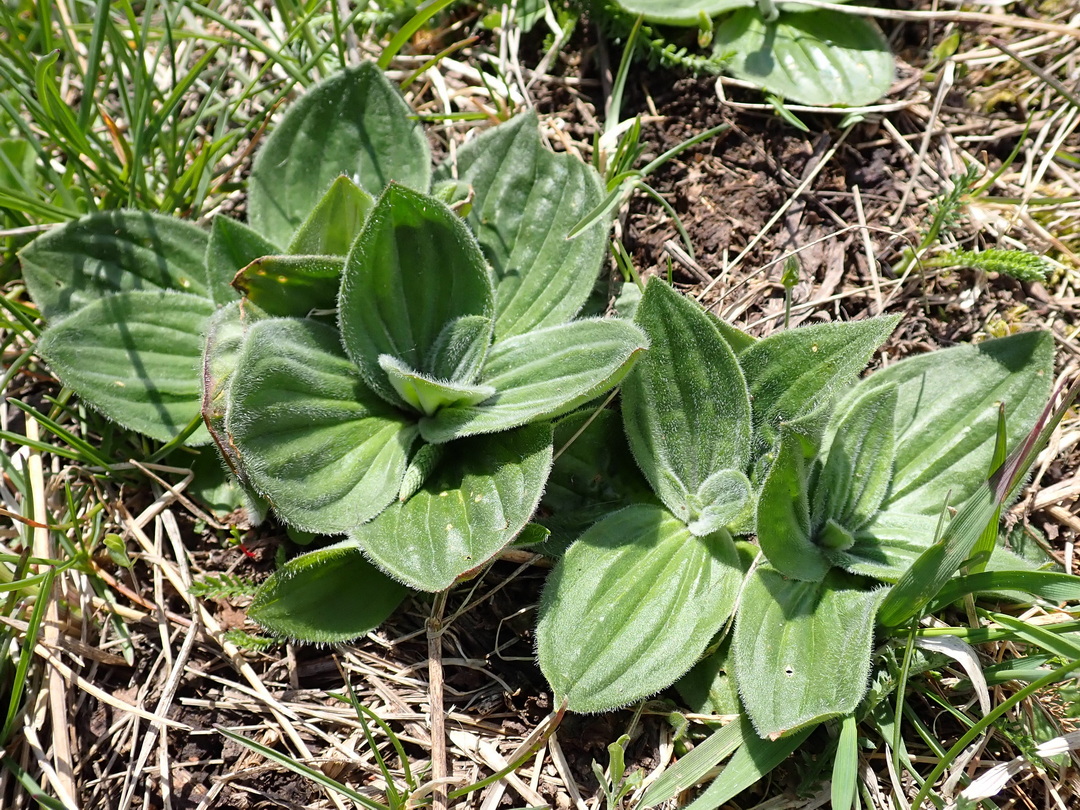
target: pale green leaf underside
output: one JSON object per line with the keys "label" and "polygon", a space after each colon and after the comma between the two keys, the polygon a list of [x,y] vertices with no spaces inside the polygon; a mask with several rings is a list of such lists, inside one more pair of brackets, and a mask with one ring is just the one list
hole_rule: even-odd
{"label": "pale green leaf underside", "polygon": [[699,539],[661,506],[638,505],[628,507],[595,524],[569,549],[548,580],[541,604],[537,640],[540,666],[559,699],[567,699],[571,710],[580,712],[603,711],[623,706],[666,688],[689,669],[730,614],[743,576],[735,546],[726,531]]}
{"label": "pale green leaf underside", "polygon": [[468,219],[496,275],[497,341],[536,329],[565,322],[580,312],[597,278],[607,246],[607,229],[596,225],[572,239],[565,238],[577,222],[602,200],[600,180],[591,166],[566,154],[555,155],[541,144],[535,114],[525,114],[495,128],[460,149],[456,160],[460,179],[473,187],[473,204]]}
{"label": "pale green leaf underside", "polygon": [[420,422],[421,435],[429,442],[439,443],[460,437],[503,430],[543,418],[548,419],[565,413],[614,387],[628,370],[635,357],[647,344],[642,332],[631,324],[615,319],[588,319],[539,330],[497,343],[490,350],[479,383],[494,388],[497,394],[480,405],[446,408]]}
{"label": "pale green leaf underside", "polygon": [[338,176],[344,174],[373,196],[379,194],[393,181],[426,191],[430,180],[430,153],[421,125],[409,119],[411,111],[396,89],[373,63],[364,63],[323,80],[291,104],[254,159],[249,185],[248,206],[251,226],[280,246],[286,245]]}
{"label": "pale green leaf underside", "polygon": [[417,372],[389,355],[380,355],[379,360],[380,366],[386,373],[391,385],[406,404],[419,413],[430,416],[443,407],[468,406],[479,403],[489,398],[495,393],[495,389],[489,386],[475,385],[445,381]]}
{"label": "pale green leaf underside", "polygon": [[845,589],[843,580],[834,575],[821,582],[800,582],[787,579],[767,566],[761,566],[751,576],[742,594],[733,642],[734,672],[744,707],[762,738],[787,733],[812,723],[853,711],[866,691],[875,613],[886,592]]}
{"label": "pale green leaf underside", "polygon": [[360,549],[346,542],[296,557],[272,575],[259,589],[248,611],[249,617],[274,635],[300,641],[320,643],[334,643],[352,640],[373,630],[389,616],[409,591],[401,584],[387,577],[364,558]]}
{"label": "pale green leaf underside", "polygon": [[629,443],[640,468],[656,492],[676,517],[688,522],[698,517],[698,508],[690,499],[714,473],[722,469],[744,470],[750,458],[751,408],[747,387],[732,350],[699,304],[677,293],[659,278],[649,282],[634,319],[649,337],[649,351],[637,363],[623,384],[623,415]]}
{"label": "pale green leaf underside", "polygon": [[872,22],[850,14],[829,10],[781,13],[776,22],[766,23],[757,8],[744,8],[735,12],[716,28],[713,43],[714,53],[719,56],[731,55],[723,68],[733,76],[796,102],[821,106],[839,105],[858,106],[874,103],[889,89],[895,74],[892,56],[884,37]]}
{"label": "pale green leaf underside", "polygon": [[208,234],[190,222],[154,213],[124,210],[114,210],[94,213],[59,226],[40,236],[20,252],[24,280],[31,295],[44,316],[51,322],[67,317],[80,308],[112,293],[139,290],[172,290],[209,298],[204,265]]}
{"label": "pale green leaf underside", "polygon": [[[215,310],[213,304],[205,298],[173,292],[133,291],[103,297],[43,332],[37,349],[60,380],[78,394],[81,399],[121,425],[162,441],[172,439],[200,415],[202,398],[200,367],[206,323]],[[197,446],[210,440],[205,428],[200,427],[185,443]]]}
{"label": "pale green leaf underside", "polygon": [[343,354],[336,330],[312,321],[297,319],[270,319],[254,324],[249,331],[229,391],[227,427],[252,485],[269,499],[282,519],[304,530],[327,534],[344,533],[376,515],[396,497],[416,431],[415,426],[364,387],[352,363]]}
{"label": "pale green leaf underside", "polygon": [[462,575],[485,564],[522,530],[538,504],[552,462],[552,427],[546,423],[494,435],[461,440],[448,446],[438,467],[420,489],[403,503],[397,502],[371,522],[355,529],[350,537],[363,548],[368,557],[392,577],[418,589],[433,592],[445,590]]}

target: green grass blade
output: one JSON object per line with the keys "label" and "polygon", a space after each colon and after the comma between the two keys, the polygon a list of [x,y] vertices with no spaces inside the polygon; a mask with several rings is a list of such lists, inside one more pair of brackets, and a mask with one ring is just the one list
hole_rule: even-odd
{"label": "green grass blade", "polygon": [[413,17],[399,29],[381,53],[377,63],[380,69],[386,70],[395,56],[417,31],[422,27],[435,15],[452,4],[456,0],[431,0],[418,8]]}
{"label": "green grass blade", "polygon": [[1047,652],[1055,654],[1070,660],[1080,660],[1080,645],[1052,629],[1032,624],[1008,615],[1000,614],[989,614],[990,618],[995,622],[1013,631],[1018,640],[1034,645]]}
{"label": "green grass blade", "polygon": [[851,810],[855,801],[858,776],[857,722],[854,715],[846,715],[841,722],[841,729],[832,772],[831,793],[831,802],[832,810]]}
{"label": "green grass blade", "polygon": [[700,782],[710,770],[741,747],[747,740],[747,732],[756,739],[756,735],[746,722],[733,721],[714,732],[705,740],[661,774],[659,778],[647,789],[640,802],[640,808],[649,808],[667,801]]}
{"label": "green grass blade", "polygon": [[[84,462],[103,467],[107,470],[111,470],[111,463],[98,453],[96,449],[86,441],[67,430],[52,419],[36,410],[32,406],[15,399],[7,400],[16,407],[35,418],[40,424],[66,443],[73,449],[79,453],[81,458]],[[49,452],[53,452],[54,448],[50,447]]]}

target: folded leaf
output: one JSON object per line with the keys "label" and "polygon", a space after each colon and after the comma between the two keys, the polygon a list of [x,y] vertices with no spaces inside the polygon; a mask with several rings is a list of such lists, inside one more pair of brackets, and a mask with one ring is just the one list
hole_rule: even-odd
{"label": "folded leaf", "polygon": [[233,284],[238,272],[259,258],[279,253],[279,249],[256,231],[237,220],[218,214],[212,219],[205,257],[206,272],[211,296],[219,306],[236,300],[238,293]]}
{"label": "folded leaf", "polygon": [[94,213],[59,226],[40,236],[20,252],[24,280],[30,293],[43,315],[50,321],[59,320],[108,294],[136,290],[172,290],[210,298],[205,279],[204,263],[208,237],[205,231],[190,222],[149,212],[114,210]]}
{"label": "folded leaf", "polygon": [[254,324],[249,330],[229,389],[226,427],[252,485],[270,500],[281,519],[303,530],[326,534],[342,533],[377,515],[396,497],[416,433],[415,425],[367,389],[341,348],[336,330],[313,321],[296,319],[270,319]]}
{"label": "folded leaf", "polygon": [[751,405],[745,382],[733,352],[701,306],[681,295],[658,278],[649,282],[634,319],[649,337],[649,350],[623,384],[623,416],[630,445],[639,466],[656,493],[675,516],[687,523],[696,519],[700,508],[692,498],[712,475],[721,469],[744,470],[751,456]]}
{"label": "folded leaf", "polygon": [[291,239],[287,253],[302,255],[344,256],[348,253],[352,243],[359,233],[368,214],[374,206],[374,198],[347,177],[339,176],[334,180],[326,194],[321,198]]}
{"label": "folded leaf", "polygon": [[892,56],[887,43],[875,24],[851,14],[829,10],[815,10],[797,13],[783,12],[776,21],[766,22],[757,7],[737,10],[716,28],[713,40],[713,54],[728,57],[724,70],[733,76],[799,103],[824,106],[835,105],[857,106],[873,103],[888,91],[895,74]]}
{"label": "folded leaf", "polygon": [[[214,305],[206,298],[168,291],[133,291],[102,297],[42,332],[37,350],[64,384],[74,390],[82,400],[121,425],[161,441],[172,440],[200,415],[202,396],[199,369],[207,320],[214,313]],[[208,442],[209,434],[201,427],[187,441],[191,446]]]}
{"label": "folded leaf", "polygon": [[539,328],[563,323],[580,312],[598,276],[607,247],[607,228],[596,225],[572,239],[566,239],[574,225],[603,198],[600,179],[590,165],[569,155],[552,153],[540,142],[536,115],[530,112],[492,129],[459,149],[457,157],[458,177],[473,188],[473,201],[468,220],[494,270],[497,281],[496,310],[496,339],[501,340]]}
{"label": "folded leaf", "polygon": [[819,583],[790,580],[768,566],[759,566],[751,575],[741,595],[733,642],[734,672],[744,706],[760,736],[774,738],[828,718],[852,712],[867,690],[875,611],[887,592],[883,589],[872,591],[858,589],[847,575],[835,573]]}
{"label": "folded leaf", "polygon": [[409,592],[405,587],[384,575],[363,557],[359,548],[346,542],[299,556],[288,562],[261,585],[248,611],[250,618],[274,635],[307,642],[332,643],[352,640],[373,630],[387,618]]}
{"label": "folded leaf", "polygon": [[547,423],[527,426],[511,432],[459,441],[447,447],[440,463],[421,488],[406,501],[396,503],[372,521],[351,531],[351,538],[362,547],[370,559],[391,576],[419,590],[435,592],[449,588],[458,578],[484,565],[523,529],[537,506],[550,468],[552,457],[552,427]]}
{"label": "folded leaf", "polygon": [[703,538],[693,537],[683,523],[659,506],[629,506],[594,525],[570,548],[550,576],[541,602],[537,639],[539,663],[558,700],[567,700],[571,711],[587,712],[611,710],[648,696],[672,684],[691,667],[731,613],[743,576],[739,555],[729,534],[723,531]]}
{"label": "folded leaf", "polygon": [[494,322],[488,317],[480,315],[461,316],[446,323],[431,349],[425,365],[435,377],[468,384],[475,381],[481,370],[491,344]]}
{"label": "folded leaf", "polygon": [[538,330],[497,343],[491,349],[478,383],[495,389],[496,394],[482,404],[463,407],[448,407],[420,421],[421,436],[428,442],[439,443],[461,437],[504,430],[541,419],[549,419],[568,412],[616,386],[648,343],[641,331],[631,324],[617,319],[589,319]]}
{"label": "folded leaf", "polygon": [[433,198],[398,185],[392,185],[382,194],[346,261],[339,303],[343,343],[370,387],[393,404],[404,404],[391,386],[377,360],[380,355],[389,354],[419,372],[431,372],[432,351],[447,324],[465,316],[492,316],[494,294],[490,272],[474,237],[456,213]]}
{"label": "folded leaf", "polygon": [[379,360],[380,366],[386,373],[391,385],[404,402],[416,412],[430,416],[444,407],[467,406],[479,403],[489,398],[495,393],[495,389],[488,386],[453,383],[417,372],[389,355],[380,355]]}
{"label": "folded leaf", "polygon": [[292,104],[260,149],[254,161],[249,182],[248,203],[250,225],[283,248],[326,193],[336,177],[344,174],[372,196],[380,194],[392,180],[424,191],[430,182],[430,155],[424,132],[398,91],[373,63],[364,63],[323,80]]}
{"label": "folded leaf", "polygon": [[305,317],[314,310],[332,310],[336,308],[336,299],[344,263],[340,257],[305,255],[266,255],[239,269],[231,284],[251,302],[270,315],[288,317]]}

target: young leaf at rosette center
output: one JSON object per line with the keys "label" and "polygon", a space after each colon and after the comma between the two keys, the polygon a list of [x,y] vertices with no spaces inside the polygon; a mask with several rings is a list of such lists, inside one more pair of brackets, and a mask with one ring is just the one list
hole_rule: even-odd
{"label": "young leaf at rosette center", "polygon": [[495,393],[495,389],[490,386],[455,383],[436,379],[432,376],[417,372],[390,355],[379,355],[379,365],[386,372],[388,380],[403,401],[414,410],[429,417],[444,407],[468,406],[479,403],[489,398]]}
{"label": "young leaf at rosette center", "polygon": [[20,252],[23,276],[30,294],[44,316],[51,321],[56,321],[109,294],[137,290],[172,290],[210,298],[203,275],[208,236],[206,232],[190,222],[150,212],[115,210],[94,213],[59,226],[38,237]]}
{"label": "young leaf at rosette center", "polygon": [[458,578],[485,564],[523,529],[537,506],[552,463],[552,428],[547,422],[489,436],[472,438],[448,445],[438,466],[420,489],[403,503],[396,503],[372,521],[352,530],[350,537],[362,547],[370,559],[391,576],[419,590],[435,592],[449,588]]}
{"label": "young leaf at rosette center", "polygon": [[332,256],[270,255],[256,259],[236,273],[232,284],[245,298],[270,315],[285,317],[304,317],[313,311],[334,309],[344,263],[343,258]]}
{"label": "young leaf at rosette center", "polygon": [[[203,332],[215,306],[206,298],[168,291],[131,291],[103,297],[42,332],[37,349],[61,382],[75,391],[82,400],[123,426],[164,442],[174,438],[200,415],[202,397],[199,365],[203,348]],[[185,441],[190,445],[204,444],[211,438],[201,427]]]}
{"label": "young leaf at rosette center", "polygon": [[339,313],[343,344],[370,387],[393,404],[403,405],[378,362],[379,355],[389,354],[416,370],[428,374],[432,351],[448,323],[466,316],[492,317],[494,289],[490,272],[477,243],[463,221],[450,209],[433,198],[398,185],[391,185],[381,196],[346,261],[339,301]]}
{"label": "young leaf at rosette center", "polygon": [[867,690],[875,613],[887,590],[861,590],[851,576],[834,571],[822,582],[805,582],[788,579],[768,566],[760,566],[752,573],[741,595],[733,642],[734,673],[742,701],[759,735],[771,739],[828,718],[853,712]]}
{"label": "young leaf at rosette center", "polygon": [[850,532],[855,532],[872,520],[886,496],[891,482],[895,452],[895,433],[894,420],[897,398],[895,386],[885,385],[865,393],[857,386],[854,395],[839,404],[827,427],[823,453],[826,459],[811,487],[815,528],[831,519]]}
{"label": "young leaf at rosette center", "polygon": [[370,194],[377,195],[392,181],[425,191],[430,183],[430,151],[423,131],[398,91],[373,63],[363,63],[319,82],[293,103],[257,153],[249,182],[248,203],[250,225],[283,248],[338,176],[344,174]]}
{"label": "young leaf at rosette center", "polygon": [[757,505],[757,533],[762,552],[772,565],[786,576],[799,580],[821,581],[829,570],[830,564],[823,551],[814,541],[809,504],[809,477],[807,467],[807,450],[804,438],[789,427],[783,426],[779,449],[759,494]]}
{"label": "young leaf at rosette center", "polygon": [[774,21],[766,22],[757,8],[746,8],[735,12],[716,28],[713,41],[713,53],[727,57],[723,70],[735,77],[799,103],[821,106],[839,105],[852,106],[871,104],[886,93],[895,75],[893,59],[887,43],[876,25],[867,20],[845,13],[825,9],[794,13],[784,12]]}
{"label": "young leaf at rosette center", "polygon": [[566,699],[571,710],[581,712],[603,711],[623,706],[664,689],[689,670],[730,614],[743,578],[739,555],[729,534],[723,531],[701,538],[693,536],[682,522],[658,505],[629,506],[594,525],[570,547],[549,578],[541,602],[537,633],[539,664],[559,700]]}
{"label": "young leaf at rosette center", "polygon": [[738,354],[738,360],[746,379],[753,405],[754,427],[767,422],[790,421],[813,412],[826,412],[833,399],[843,393],[856,381],[875,351],[886,339],[898,323],[899,315],[846,323],[819,324],[781,331],[758,341]]}
{"label": "young leaf at rosette center", "polygon": [[623,417],[629,442],[636,461],[656,493],[675,516],[688,523],[699,518],[697,505],[689,500],[716,471],[723,469],[743,470],[749,461],[751,446],[751,407],[747,387],[734,354],[701,306],[679,294],[658,278],[649,282],[634,319],[649,337],[649,350],[622,385]]}
{"label": "young leaf at rosette center", "polygon": [[704,482],[697,493],[691,497],[692,510],[699,516],[689,523],[690,532],[698,536],[704,536],[724,528],[736,534],[752,534],[755,526],[754,516],[756,503],[750,479],[740,470],[718,470]]}
{"label": "young leaf at rosette center", "polygon": [[291,239],[287,253],[299,255],[345,256],[362,227],[364,222],[374,205],[374,198],[345,176],[338,176]]}
{"label": "young leaf at rosette center", "polygon": [[434,377],[464,383],[474,383],[482,368],[492,341],[494,323],[491,318],[480,315],[470,315],[453,319],[444,326],[431,349],[425,365]]}
{"label": "young leaf at rosette center", "polygon": [[539,330],[493,344],[478,384],[495,388],[495,395],[479,405],[448,407],[420,420],[421,434],[427,442],[440,443],[466,436],[505,430],[530,422],[562,415],[606,392],[618,384],[647,344],[645,337],[635,325],[616,319],[586,319]]}
{"label": "young leaf at rosette center", "polygon": [[289,561],[260,586],[248,611],[248,617],[276,636],[313,643],[332,643],[348,641],[362,636],[378,627],[393,611],[408,593],[408,589],[386,576],[365,559],[359,548],[346,542],[304,554]]}
{"label": "young leaf at rosette center", "polygon": [[250,327],[229,388],[226,427],[252,485],[268,498],[281,518],[299,529],[325,534],[343,533],[378,514],[396,498],[416,432],[415,424],[374,395],[358,377],[355,367],[343,353],[336,330],[316,322],[298,319],[268,319]]}
{"label": "young leaf at rosette center", "polygon": [[494,270],[497,285],[495,338],[500,340],[567,321],[581,311],[598,276],[607,247],[607,228],[597,224],[571,239],[566,238],[576,224],[604,198],[600,178],[591,166],[569,155],[551,153],[540,141],[536,114],[529,113],[494,128],[457,150],[458,178],[472,185],[473,201],[468,220]]}
{"label": "young leaf at rosette center", "polygon": [[214,301],[220,305],[234,301],[239,294],[233,284],[238,271],[261,257],[277,254],[280,249],[256,231],[244,224],[218,213],[212,220],[205,256],[205,263],[210,291]]}
{"label": "young leaf at rosette center", "polygon": [[890,511],[939,515],[947,497],[951,506],[959,507],[986,479],[996,439],[999,402],[1006,405],[1007,446],[1015,446],[1030,430],[1049,396],[1053,364],[1053,338],[1048,332],[1030,332],[972,345],[964,345],[903,360],[859,382],[859,389],[871,390],[896,384],[896,455],[892,486],[883,507]]}

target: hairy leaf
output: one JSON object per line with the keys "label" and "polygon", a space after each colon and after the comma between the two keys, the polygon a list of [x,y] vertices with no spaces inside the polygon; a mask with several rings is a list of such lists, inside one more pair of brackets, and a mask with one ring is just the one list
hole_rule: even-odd
{"label": "hairy leaf", "polygon": [[649,351],[637,364],[623,385],[623,415],[629,441],[638,464],[656,493],[678,519],[689,522],[699,517],[699,509],[693,498],[712,475],[721,469],[744,470],[750,458],[751,412],[749,394],[734,354],[704,310],[696,303],[679,294],[661,280],[650,280],[634,318],[649,338]]}
{"label": "hairy leaf", "polygon": [[377,515],[397,496],[416,426],[375,396],[360,380],[353,364],[344,356],[336,331],[314,321],[295,319],[270,319],[254,324],[248,332],[228,394],[227,429],[253,486],[267,497],[283,520],[303,530],[327,534],[342,533]]}
{"label": "hairy leaf", "polygon": [[274,635],[307,642],[332,643],[352,640],[373,630],[387,618],[408,593],[407,588],[386,576],[365,559],[360,549],[346,541],[337,545],[307,553],[291,560],[261,585],[248,611],[249,617]]}
{"label": "hairy leaf", "polygon": [[594,525],[571,547],[550,576],[541,603],[537,635],[539,663],[558,700],[567,699],[571,710],[581,712],[602,711],[622,706],[666,688],[689,669],[730,614],[743,576],[739,556],[728,532],[721,531],[704,538],[694,537],[682,522],[658,505],[629,506]]}
{"label": "hairy leaf", "polygon": [[481,370],[491,344],[494,323],[490,318],[480,315],[469,315],[450,320],[443,328],[430,351],[426,366],[434,377],[467,384],[475,381]]}
{"label": "hairy leaf", "polygon": [[[206,298],[169,291],[132,291],[102,297],[42,332],[37,350],[64,384],[74,390],[82,400],[123,426],[164,442],[173,439],[200,415],[202,396],[199,371],[205,326],[215,307]],[[186,441],[192,445],[206,443],[210,438],[202,427]]]}
{"label": "hairy leaf", "polygon": [[403,503],[398,502],[369,523],[355,529],[350,535],[374,562],[389,575],[417,589],[434,592],[446,589],[463,575],[484,565],[523,529],[538,504],[552,461],[552,427],[547,423],[523,427],[515,431],[458,441],[448,446],[437,468],[417,492]]}
{"label": "hairy leaf", "polygon": [[430,154],[425,135],[417,122],[410,120],[411,110],[391,83],[373,63],[363,63],[321,81],[291,105],[259,151],[253,163],[248,196],[249,222],[258,231],[283,248],[339,175],[345,175],[371,195],[379,195],[392,180],[424,191],[430,182]]}
{"label": "hairy leaf", "polygon": [[347,177],[341,176],[335,179],[326,193],[310,213],[291,239],[287,253],[301,255],[346,256],[352,243],[359,233],[368,214],[374,206],[374,199]]}
{"label": "hairy leaf", "polygon": [[340,257],[301,255],[269,255],[252,261],[237,272],[232,283],[248,300],[270,315],[279,316],[305,317],[314,310],[334,310],[344,262]]}
{"label": "hairy leaf", "polygon": [[115,210],[94,213],[59,226],[38,237],[20,252],[24,280],[30,293],[43,315],[50,321],[59,320],[108,294],[136,290],[172,290],[209,298],[204,263],[208,237],[205,231],[189,222],[149,212]]}
{"label": "hairy leaf", "polygon": [[379,360],[380,366],[386,373],[391,385],[404,402],[417,412],[429,416],[434,414],[443,407],[468,406],[482,402],[495,394],[495,389],[490,386],[474,385],[439,380],[430,375],[415,371],[389,355],[380,355]]}
{"label": "hairy leaf", "polygon": [[478,405],[445,408],[419,422],[421,433],[426,441],[438,443],[461,437],[504,430],[540,419],[550,419],[567,412],[615,387],[647,344],[644,335],[633,325],[617,319],[588,319],[538,330],[493,344],[478,384],[493,388],[497,394]]}

